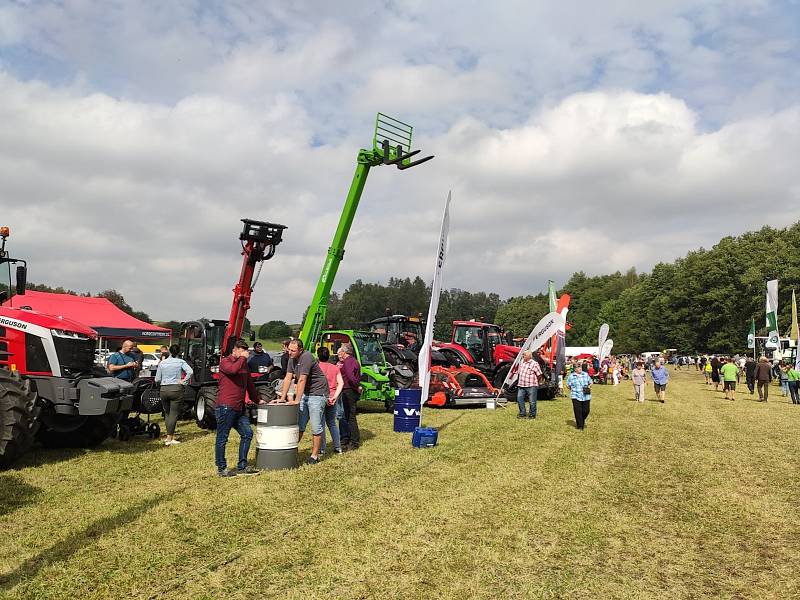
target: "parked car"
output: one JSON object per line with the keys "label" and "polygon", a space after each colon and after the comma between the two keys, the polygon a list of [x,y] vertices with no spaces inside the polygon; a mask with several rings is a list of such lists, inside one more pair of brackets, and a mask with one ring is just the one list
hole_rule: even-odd
{"label": "parked car", "polygon": [[157,356],[151,353],[145,353],[142,357],[142,363],[141,368],[144,370],[149,370],[156,369],[160,360]]}

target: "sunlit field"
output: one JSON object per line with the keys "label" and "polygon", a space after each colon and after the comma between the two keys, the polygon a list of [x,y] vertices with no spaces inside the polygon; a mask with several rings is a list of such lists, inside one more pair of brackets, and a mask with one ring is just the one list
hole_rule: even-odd
{"label": "sunlit field", "polygon": [[[424,410],[423,422],[440,428],[440,445],[433,449],[412,449],[409,435],[392,433],[392,417],[378,408],[360,417],[364,441],[362,449],[293,471],[221,479],[214,476],[213,435],[181,422],[181,446],[167,447],[141,437],[127,443],[111,440],[95,451],[33,451],[12,470],[0,473],[0,597],[19,598],[564,598],[787,598],[799,596],[800,406],[790,405],[775,386],[766,405],[741,392],[733,403],[704,385],[697,372],[675,372],[664,405],[655,402],[651,386],[645,404],[634,403],[631,383],[596,387],[586,431],[575,431],[569,399],[542,401],[537,420],[517,419],[515,405],[504,409]],[[232,432],[228,459],[233,461],[239,438]],[[308,455],[308,439],[302,440],[301,461]]]}

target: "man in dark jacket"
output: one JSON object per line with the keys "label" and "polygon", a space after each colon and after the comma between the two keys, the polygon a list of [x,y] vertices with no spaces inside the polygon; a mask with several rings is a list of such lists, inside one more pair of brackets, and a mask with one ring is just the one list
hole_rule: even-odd
{"label": "man in dark jacket", "polygon": [[757,365],[755,361],[752,357],[747,357],[745,364],[744,369],[746,380],[747,385],[751,395],[753,395],[755,391],[755,374]]}
{"label": "man in dark jacket", "polygon": [[355,357],[353,348],[351,344],[345,343],[339,349],[337,353],[340,361],[340,369],[344,383],[342,393],[345,415],[345,419],[348,423],[349,437],[343,438],[341,442],[343,451],[358,449],[360,442],[360,432],[357,421],[357,405],[361,392],[361,368],[359,362]]}
{"label": "man in dark jacket", "polygon": [[[253,435],[249,420],[245,412],[245,404],[253,404],[246,400],[246,393],[252,400],[258,396],[246,362],[249,355],[247,342],[237,341],[231,354],[221,359],[219,367],[219,386],[215,412],[217,422],[215,452],[215,460],[219,477],[226,477],[242,474],[257,474],[258,470],[248,465],[248,454]],[[240,436],[239,457],[236,470],[227,470],[225,450],[231,428],[235,429]]]}
{"label": "man in dark jacket", "polygon": [[759,397],[759,401],[767,402],[769,393],[769,387],[772,377],[772,370],[768,360],[765,356],[761,356],[755,370],[755,377],[757,384],[758,393]]}

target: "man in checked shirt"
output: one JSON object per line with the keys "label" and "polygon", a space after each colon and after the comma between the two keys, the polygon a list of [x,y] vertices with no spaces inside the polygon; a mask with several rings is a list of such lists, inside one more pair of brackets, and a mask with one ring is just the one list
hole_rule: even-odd
{"label": "man in checked shirt", "polygon": [[530,407],[528,417],[535,420],[537,413],[537,402],[539,379],[543,373],[537,361],[533,359],[532,351],[523,351],[523,357],[518,368],[518,383],[517,400],[519,408],[518,418],[523,418],[526,416],[525,412],[525,401],[528,397]]}

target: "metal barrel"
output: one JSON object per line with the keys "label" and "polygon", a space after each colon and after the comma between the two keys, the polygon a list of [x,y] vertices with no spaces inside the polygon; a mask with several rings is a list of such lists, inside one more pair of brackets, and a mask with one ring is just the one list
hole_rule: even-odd
{"label": "metal barrel", "polygon": [[420,424],[421,397],[422,391],[420,388],[399,389],[395,402],[393,411],[394,415],[394,432],[413,432]]}
{"label": "metal barrel", "polygon": [[267,404],[258,406],[257,415],[256,441],[257,453],[256,464],[259,469],[266,470],[292,469],[298,467],[298,457],[297,452],[299,437],[299,428],[298,424],[299,404]]}

